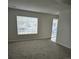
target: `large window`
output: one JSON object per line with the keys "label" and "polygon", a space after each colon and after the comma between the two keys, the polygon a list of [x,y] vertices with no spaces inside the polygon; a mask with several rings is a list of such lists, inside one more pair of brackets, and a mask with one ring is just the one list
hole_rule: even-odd
{"label": "large window", "polygon": [[29,17],[21,16],[17,16],[17,31],[18,35],[27,34],[37,34],[38,32],[38,18],[34,17]]}

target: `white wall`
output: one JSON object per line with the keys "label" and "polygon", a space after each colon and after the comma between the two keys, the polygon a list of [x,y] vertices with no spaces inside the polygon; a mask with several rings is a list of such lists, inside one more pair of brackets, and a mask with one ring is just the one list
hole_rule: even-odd
{"label": "white wall", "polygon": [[69,48],[71,48],[71,33],[70,35],[71,31],[71,10],[69,9],[65,10],[64,10],[60,12],[59,18],[58,29],[57,42],[57,43]]}
{"label": "white wall", "polygon": [[[52,19],[54,19],[51,17],[55,17],[55,16],[48,14],[42,13],[38,13],[26,11],[20,10],[9,8],[8,19],[9,19],[8,22],[9,23],[8,26],[8,30],[9,38],[8,36],[9,40],[10,41],[14,41],[18,40],[16,41],[23,40],[36,39],[51,38],[51,33],[52,25],[51,27],[52,23]],[[58,28],[57,43],[67,47],[70,48],[71,44],[70,31],[70,26],[71,28],[70,24],[71,20],[70,15],[71,17],[70,13],[71,15],[69,8],[68,10],[64,10],[60,12],[59,19]],[[38,17],[39,19],[39,25],[38,23],[39,29],[38,27],[39,31],[38,29],[39,34],[37,35],[20,35],[22,36],[17,35],[16,19],[16,17],[17,15],[22,16],[20,15],[25,16],[29,16]]]}
{"label": "white wall", "polygon": [[[8,32],[9,36],[9,41],[22,40],[36,39],[40,39],[43,38],[41,39],[46,38],[50,38],[51,36],[51,26],[52,18],[53,16],[49,14],[39,13],[32,12],[20,10],[9,8],[8,18],[9,20],[8,19],[9,25],[8,24],[9,28],[9,32],[8,30],[9,34]],[[21,36],[17,35],[16,19],[16,17],[17,15],[22,16],[27,16],[38,17],[39,18],[38,29],[38,34],[36,35],[19,35]]]}

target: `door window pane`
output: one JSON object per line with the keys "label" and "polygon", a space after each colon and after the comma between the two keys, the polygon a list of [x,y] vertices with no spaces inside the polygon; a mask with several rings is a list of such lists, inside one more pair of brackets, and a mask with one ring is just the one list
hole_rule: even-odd
{"label": "door window pane", "polygon": [[59,19],[55,18],[53,20],[52,29],[52,33],[51,40],[55,42],[56,42],[57,32],[58,20]]}

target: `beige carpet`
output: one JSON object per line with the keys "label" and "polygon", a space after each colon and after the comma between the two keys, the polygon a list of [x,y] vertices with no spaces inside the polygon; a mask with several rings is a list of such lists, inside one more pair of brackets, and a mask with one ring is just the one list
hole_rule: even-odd
{"label": "beige carpet", "polygon": [[70,55],[71,57],[70,53],[70,50],[69,49],[62,46],[58,45],[54,43],[49,40],[29,40],[31,41],[27,41],[19,42],[9,43],[9,59],[71,59]]}

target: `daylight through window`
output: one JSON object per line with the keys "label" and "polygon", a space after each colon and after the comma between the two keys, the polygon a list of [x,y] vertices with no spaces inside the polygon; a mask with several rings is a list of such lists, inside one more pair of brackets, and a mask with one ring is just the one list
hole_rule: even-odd
{"label": "daylight through window", "polygon": [[38,26],[38,18],[34,17],[29,17],[21,16],[17,16],[17,29],[18,35],[27,34],[37,34],[38,32],[38,28],[37,30]]}

